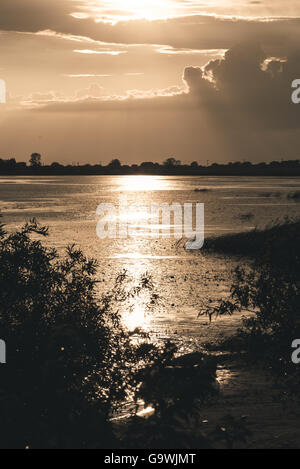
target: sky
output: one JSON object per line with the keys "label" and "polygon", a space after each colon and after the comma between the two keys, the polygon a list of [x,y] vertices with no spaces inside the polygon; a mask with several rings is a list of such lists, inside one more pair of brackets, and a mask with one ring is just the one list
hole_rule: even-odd
{"label": "sky", "polygon": [[0,0],[0,78],[6,83],[7,95],[6,104],[0,104],[0,158],[14,157],[19,161],[26,161],[33,152],[41,152],[45,165],[57,161],[64,163],[106,163],[115,158],[130,164],[145,161],[162,161],[170,156],[185,162],[223,162],[248,160],[254,162],[300,158],[300,106],[291,102],[292,82],[300,77],[300,0],[266,0],[258,1],[222,0]]}

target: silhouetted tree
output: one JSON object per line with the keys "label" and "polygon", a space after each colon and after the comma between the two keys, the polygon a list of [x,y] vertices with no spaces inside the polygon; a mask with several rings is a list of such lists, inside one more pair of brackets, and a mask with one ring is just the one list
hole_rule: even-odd
{"label": "silhouetted tree", "polygon": [[55,169],[59,169],[64,167],[64,166],[57,162],[53,162],[51,165],[51,168]]}
{"label": "silhouetted tree", "polygon": [[30,165],[33,167],[40,167],[41,165],[42,158],[40,154],[38,153],[33,153],[30,158]]}
{"label": "silhouetted tree", "polygon": [[164,166],[171,167],[179,166],[181,165],[181,161],[179,160],[174,159],[176,158],[171,157],[164,161]]}
{"label": "silhouetted tree", "polygon": [[114,159],[110,162],[109,167],[116,170],[117,170],[121,168],[121,163],[119,159]]}

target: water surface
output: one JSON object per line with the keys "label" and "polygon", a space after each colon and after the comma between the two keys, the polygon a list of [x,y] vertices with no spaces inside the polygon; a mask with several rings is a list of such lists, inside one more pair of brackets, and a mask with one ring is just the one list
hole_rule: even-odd
{"label": "water surface", "polygon": [[[240,318],[225,318],[209,326],[205,318],[199,320],[196,315],[207,305],[229,295],[232,261],[221,256],[204,256],[202,252],[185,251],[182,243],[174,239],[152,239],[139,234],[129,239],[101,240],[96,235],[97,216],[95,211],[100,203],[112,203],[118,210],[120,195],[126,195],[129,204],[139,202],[147,207],[152,203],[174,203],[200,202],[205,204],[205,236],[220,236],[225,233],[249,230],[256,226],[263,227],[277,219],[282,219],[286,216],[298,218],[300,206],[296,199],[288,199],[290,195],[300,190],[300,180],[296,178],[250,177],[209,177],[121,176],[50,176],[44,177],[0,177],[0,208],[9,229],[14,229],[34,217],[51,228],[47,243],[62,252],[68,244],[77,244],[89,255],[98,259],[100,266],[98,274],[100,293],[109,290],[119,272],[126,269],[133,283],[146,271],[152,275],[160,301],[159,306],[151,315],[146,307],[147,297],[141,297],[123,311],[124,322],[131,329],[139,327],[163,337],[171,336],[187,347],[193,347],[201,341],[214,340],[230,331]],[[141,228],[145,222],[138,213],[132,216],[130,222]]]}

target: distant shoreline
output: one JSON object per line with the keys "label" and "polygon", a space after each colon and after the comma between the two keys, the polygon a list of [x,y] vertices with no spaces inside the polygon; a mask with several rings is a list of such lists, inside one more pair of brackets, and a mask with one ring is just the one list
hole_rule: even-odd
{"label": "distant shoreline", "polygon": [[162,163],[144,162],[140,164],[124,165],[117,159],[112,160],[109,164],[105,165],[98,164],[94,165],[89,164],[81,165],[64,165],[56,161],[50,165],[42,165],[42,158],[40,154],[36,153],[31,156],[30,165],[25,162],[18,162],[13,158],[6,160],[0,159],[0,176],[64,176],[105,175],[103,176],[115,175],[119,176],[123,175],[128,176],[134,175],[165,176],[271,176],[277,176],[290,177],[300,176],[300,160],[277,161],[273,161],[269,163],[264,162],[255,164],[246,161],[242,162],[230,162],[226,164],[221,164],[215,163],[205,166],[201,165],[196,161],[190,164],[184,164],[174,158],[170,158]]}
{"label": "distant shoreline", "polygon": [[44,167],[37,169],[19,170],[9,171],[0,171],[0,176],[83,176],[184,176],[197,177],[201,176],[218,177],[300,177],[300,170],[298,171],[285,170],[281,169],[276,171],[260,171],[256,170],[247,172],[245,171],[224,171],[200,170],[198,171],[194,170],[162,171],[122,170],[119,171],[106,169],[100,170],[92,170],[81,167],[69,169],[55,170],[49,167]]}

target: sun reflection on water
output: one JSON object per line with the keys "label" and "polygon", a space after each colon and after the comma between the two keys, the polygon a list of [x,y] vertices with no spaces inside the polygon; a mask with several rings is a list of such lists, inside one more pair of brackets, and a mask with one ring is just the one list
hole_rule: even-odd
{"label": "sun reflection on water", "polygon": [[126,328],[130,331],[134,331],[136,329],[140,329],[146,332],[148,331],[151,323],[151,317],[149,313],[144,310],[142,299],[139,298],[135,300],[135,303],[131,311],[129,311],[123,314],[123,323]]}
{"label": "sun reflection on water", "polygon": [[[147,272],[152,272],[153,268],[153,260],[155,253],[149,252],[149,245],[145,245],[139,238],[147,238],[151,239],[150,231],[155,228],[152,223],[150,211],[153,200],[153,192],[168,190],[170,182],[164,178],[159,176],[122,176],[118,181],[118,189],[119,193],[126,192],[125,199],[125,210],[123,204],[120,198],[119,210],[115,221],[131,225],[132,229],[128,230],[132,242],[127,247],[126,252],[115,254],[114,258],[126,259],[135,261],[134,264],[131,262],[125,265],[134,281],[138,282],[140,277]],[[153,321],[153,314],[152,307],[149,309],[149,291],[147,292],[142,292],[138,297],[133,299],[131,306],[122,315],[124,325],[130,332],[139,329],[145,332],[150,332],[150,328]],[[159,225],[156,229],[163,228]],[[129,192],[135,193],[129,195]]]}
{"label": "sun reflection on water", "polygon": [[123,176],[119,178],[118,185],[118,190],[123,191],[159,191],[168,190],[170,183],[164,177],[158,176]]}

